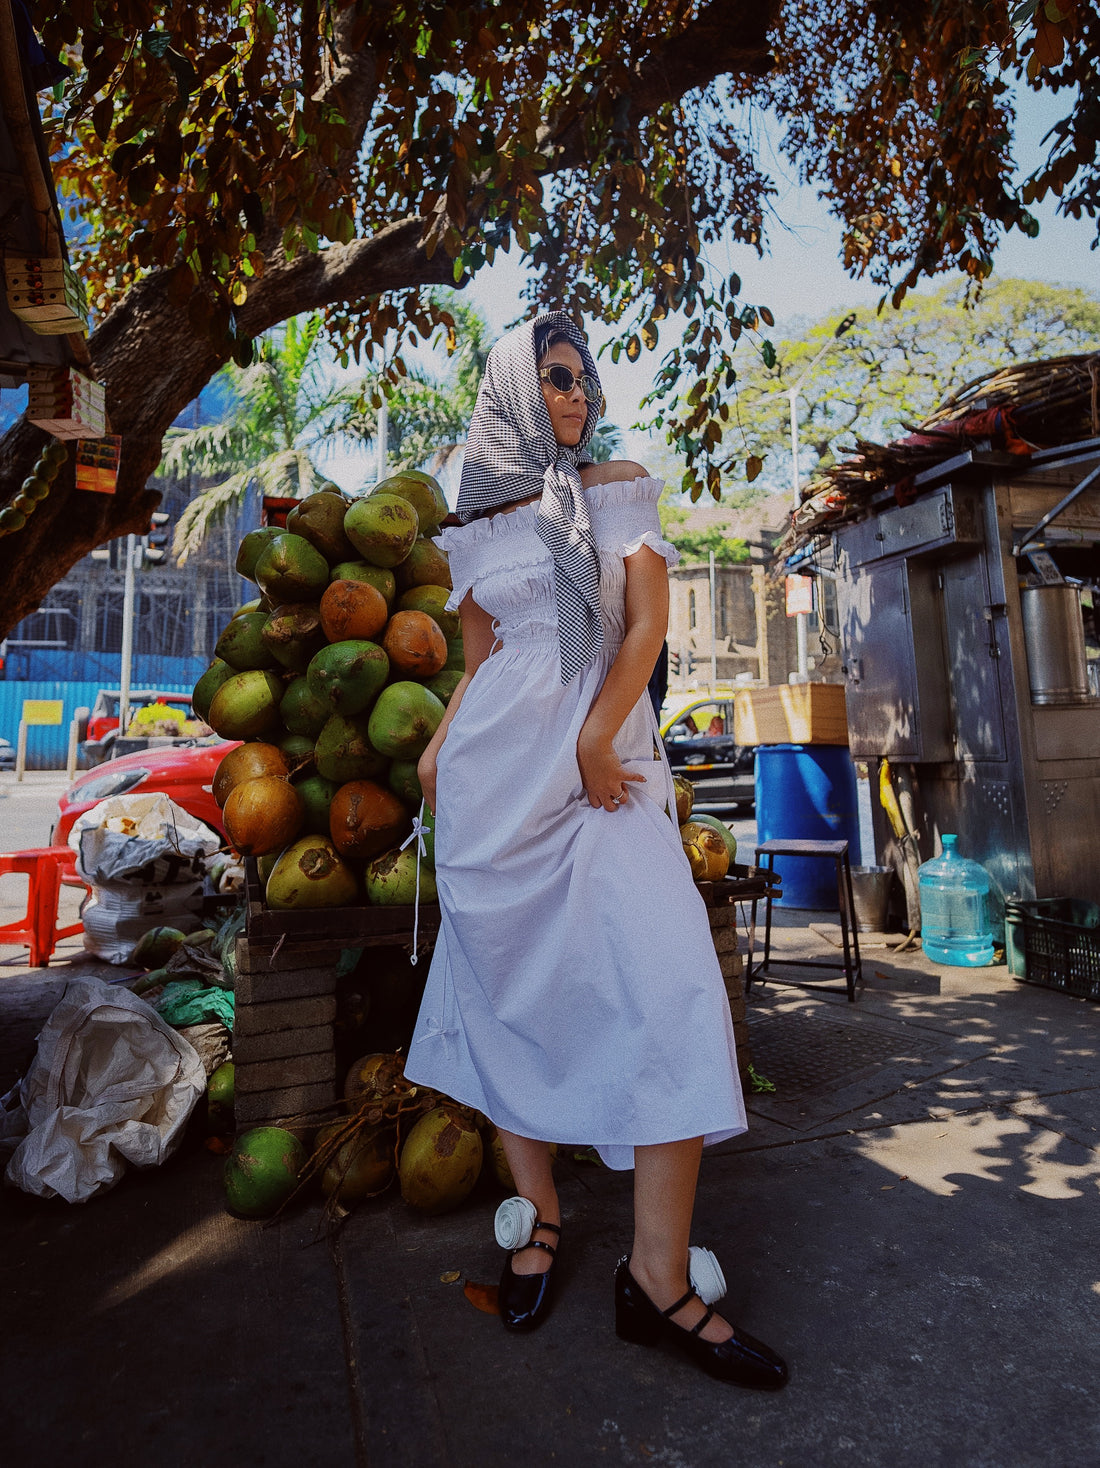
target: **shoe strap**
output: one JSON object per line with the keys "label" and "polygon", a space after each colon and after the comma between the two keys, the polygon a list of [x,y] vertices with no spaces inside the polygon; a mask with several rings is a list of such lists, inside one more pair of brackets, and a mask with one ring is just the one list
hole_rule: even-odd
{"label": "shoe strap", "polygon": [[680,1298],[677,1302],[665,1310],[660,1313],[666,1318],[670,1318],[691,1300],[696,1297],[694,1289],[689,1289],[685,1295]]}
{"label": "shoe strap", "polygon": [[698,1336],[711,1320],[714,1316],[715,1312],[712,1308],[708,1308],[696,1325],[690,1329],[690,1334]]}
{"label": "shoe strap", "polygon": [[539,1221],[537,1219],[532,1228],[532,1233],[541,1229],[550,1231],[556,1234],[560,1237],[561,1233],[561,1227],[552,1223]]}
{"label": "shoe strap", "polygon": [[539,1249],[550,1253],[552,1257],[556,1256],[556,1250],[554,1246],[538,1240],[533,1240],[528,1243],[512,1251],[514,1255],[526,1249]]}

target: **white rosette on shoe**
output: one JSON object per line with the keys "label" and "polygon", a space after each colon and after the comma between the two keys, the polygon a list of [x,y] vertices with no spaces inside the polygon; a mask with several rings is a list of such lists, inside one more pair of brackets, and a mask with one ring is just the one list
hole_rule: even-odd
{"label": "white rosette on shoe", "polygon": [[706,1306],[714,1304],[724,1296],[727,1288],[726,1281],[721,1267],[712,1251],[702,1246],[690,1246],[689,1251],[689,1282],[696,1293]]}
{"label": "white rosette on shoe", "polygon": [[515,1250],[523,1247],[530,1241],[537,1218],[537,1209],[530,1200],[517,1195],[504,1200],[497,1209],[494,1222],[495,1241],[505,1250]]}

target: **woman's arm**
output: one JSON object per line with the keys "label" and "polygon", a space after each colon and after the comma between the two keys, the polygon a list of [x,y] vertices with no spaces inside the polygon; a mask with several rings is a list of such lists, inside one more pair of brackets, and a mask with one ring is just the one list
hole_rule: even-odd
{"label": "woman's arm", "polygon": [[436,801],[436,764],[438,753],[445,739],[448,727],[458,709],[467,687],[477,669],[489,655],[494,641],[491,617],[474,601],[472,593],[467,593],[460,604],[465,670],[448,703],[444,717],[418,762],[417,770],[424,796],[430,810],[434,813]]}
{"label": "woman's arm", "polygon": [[611,742],[646,689],[667,632],[669,600],[666,560],[650,547],[645,545],[624,560],[626,575],[625,611],[626,635],[581,730],[577,745],[578,762],[584,787],[591,805],[611,812],[618,808],[614,800],[626,781],[644,781],[644,775],[626,773]]}

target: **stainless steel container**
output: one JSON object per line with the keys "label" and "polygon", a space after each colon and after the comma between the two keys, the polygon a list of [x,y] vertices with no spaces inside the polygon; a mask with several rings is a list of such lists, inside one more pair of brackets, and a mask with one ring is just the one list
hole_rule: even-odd
{"label": "stainless steel container", "polygon": [[894,875],[893,867],[877,866],[851,867],[851,876],[856,926],[858,932],[881,932],[886,928],[890,891]]}
{"label": "stainless steel container", "polygon": [[1083,622],[1078,589],[1071,585],[1051,584],[1025,588],[1021,592],[1021,608],[1026,649],[1031,702],[1038,705],[1077,704],[1090,702]]}

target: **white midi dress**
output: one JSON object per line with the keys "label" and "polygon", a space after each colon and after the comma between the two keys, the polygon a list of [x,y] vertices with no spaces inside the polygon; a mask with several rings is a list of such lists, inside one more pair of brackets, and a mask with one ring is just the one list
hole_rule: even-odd
{"label": "white midi dress", "polygon": [[657,511],[660,481],[641,478],[595,486],[585,492],[600,558],[605,647],[569,684],[562,686],[552,557],[536,531],[534,503],[444,532],[439,542],[450,556],[455,608],[468,592],[495,621],[499,644],[470,681],[438,756],[435,861],[442,920],[406,1067],[406,1076],[479,1110],[500,1128],[542,1140],[595,1147],[611,1168],[631,1168],[635,1146],[697,1137],[714,1143],[747,1130],[729,1009],[702,899],[695,888],[674,819],[674,792],[648,693],[643,694],[613,742],[626,768],[645,774],[647,784],[627,783],[627,798],[613,813],[588,804],[575,755],[578,735],[624,635],[625,559],[647,544],[674,565],[678,552],[662,539]]}

